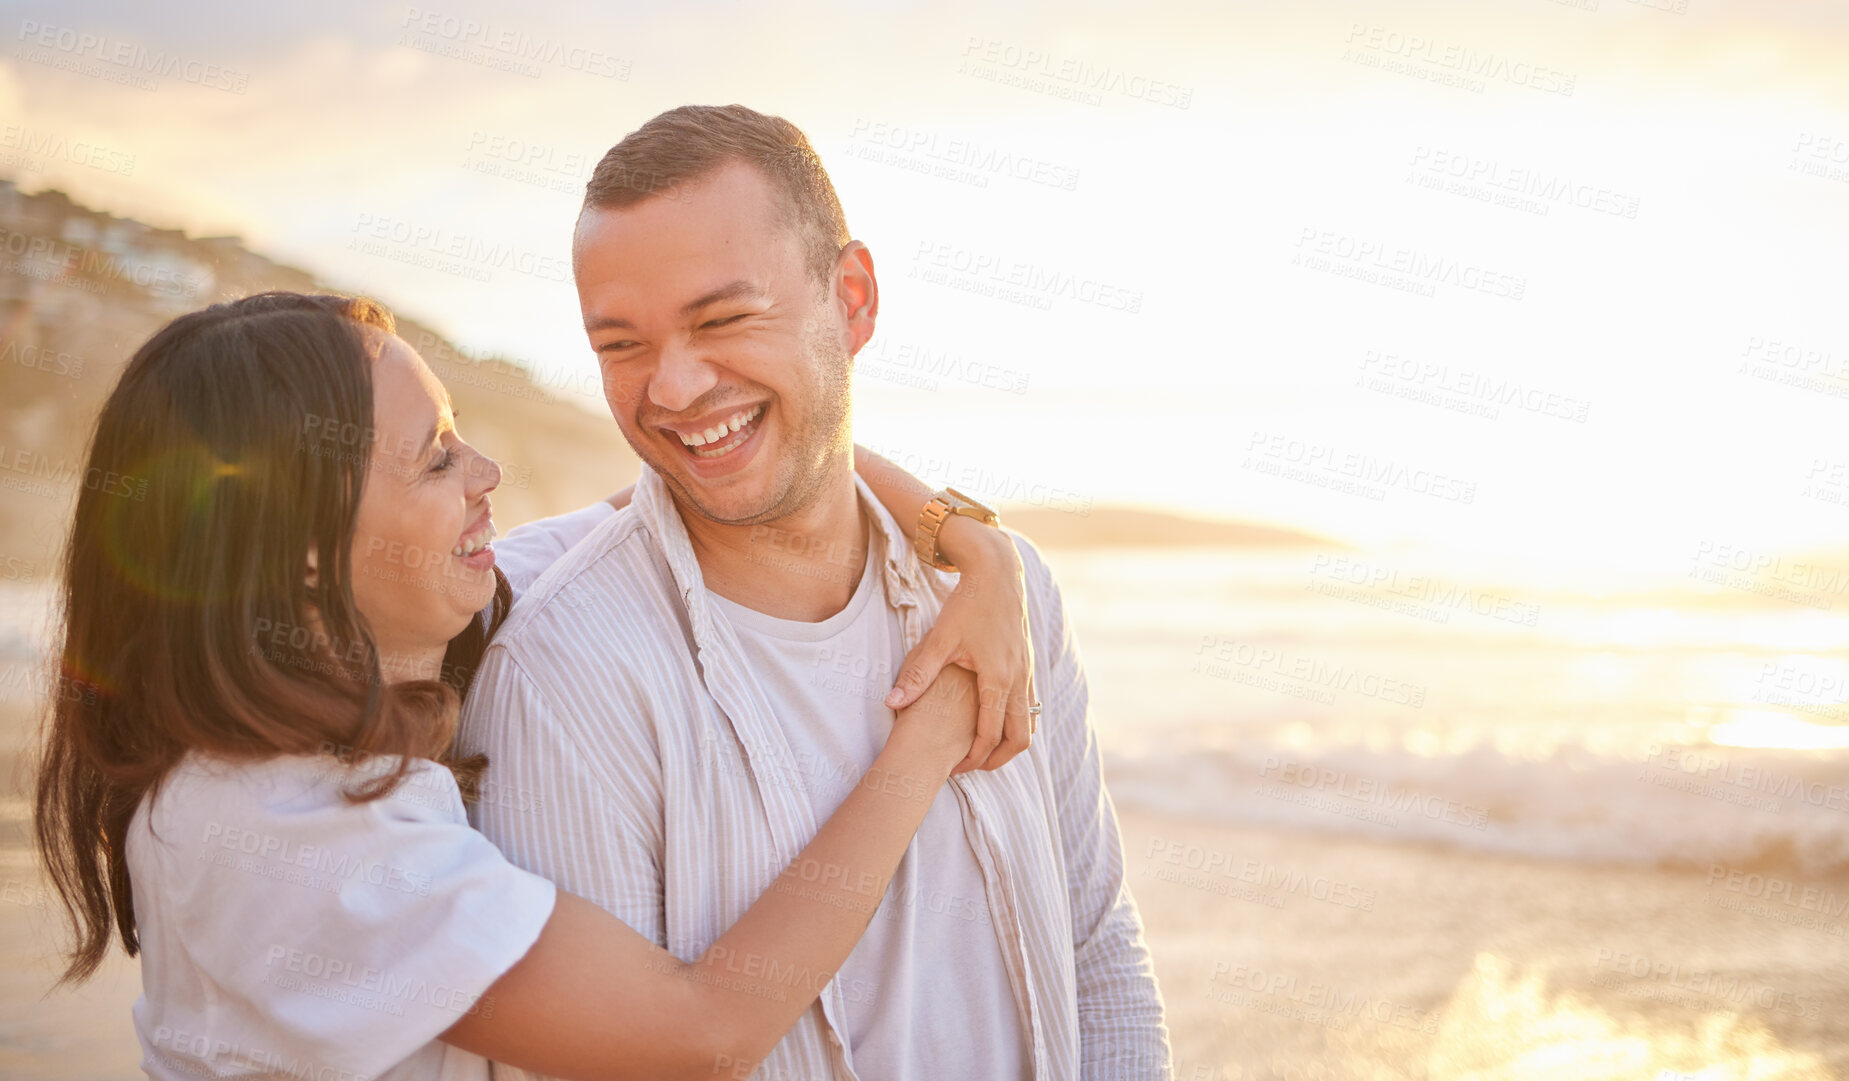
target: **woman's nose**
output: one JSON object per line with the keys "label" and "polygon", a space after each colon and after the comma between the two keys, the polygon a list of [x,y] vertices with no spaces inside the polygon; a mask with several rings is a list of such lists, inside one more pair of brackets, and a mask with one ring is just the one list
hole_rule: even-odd
{"label": "woman's nose", "polygon": [[497,461],[487,455],[474,452],[468,470],[468,495],[472,498],[487,494],[497,488],[502,478],[502,471]]}

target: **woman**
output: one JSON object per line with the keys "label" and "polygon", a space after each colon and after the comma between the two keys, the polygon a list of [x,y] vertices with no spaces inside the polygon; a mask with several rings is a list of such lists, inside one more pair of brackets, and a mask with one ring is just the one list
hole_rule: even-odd
{"label": "woman", "polygon": [[[178,318],[137,351],[99,416],[88,466],[148,481],[145,500],[81,491],[66,559],[61,679],[39,776],[36,829],[47,867],[79,934],[65,979],[91,975],[116,935],[142,962],[144,992],[134,1016],[151,1077],[484,1078],[486,1057],[557,1076],[592,1078],[745,1076],[810,1005],[865,928],[930,800],[971,751],[975,722],[969,673],[948,667],[929,693],[901,709],[879,759],[791,866],[837,870],[770,889],[697,962],[681,962],[599,908],[513,866],[465,822],[462,795],[484,763],[447,762],[459,697],[513,593],[484,539],[492,536],[487,499],[499,470],[460,439],[441,387],[376,304],[342,298],[267,293]],[[1023,658],[977,643],[1005,638],[1024,657],[1018,561],[1001,533],[967,522],[944,534],[945,555],[984,580],[1009,583],[978,622],[954,596],[927,655],[1024,674]],[[584,511],[528,532],[525,577],[596,517]],[[917,516],[924,490],[914,482],[880,492],[903,521]]]}

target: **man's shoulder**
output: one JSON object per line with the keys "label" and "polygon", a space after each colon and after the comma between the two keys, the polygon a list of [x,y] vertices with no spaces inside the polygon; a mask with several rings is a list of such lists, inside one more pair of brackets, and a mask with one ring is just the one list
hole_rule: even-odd
{"label": "man's shoulder", "polygon": [[1050,663],[1065,658],[1077,645],[1071,637],[1064,598],[1057,576],[1036,544],[1019,532],[1003,527],[1015,546],[1021,560],[1027,608],[1029,634],[1033,642],[1037,661]]}
{"label": "man's shoulder", "polygon": [[553,651],[593,650],[605,658],[626,650],[611,650],[612,638],[622,639],[628,631],[643,639],[678,619],[679,597],[660,544],[631,505],[612,514],[549,567],[515,603],[509,615],[493,638],[492,649],[517,655],[537,648]]}
{"label": "man's shoulder", "polygon": [[1003,531],[1013,542],[1021,560],[1026,589],[1030,604],[1057,610],[1061,603],[1060,587],[1053,570],[1036,544],[1023,534],[1004,526]]}
{"label": "man's shoulder", "polygon": [[1051,586],[1056,586],[1050,569],[1037,545],[1023,533],[1003,525],[1002,530],[1013,542],[1022,559],[1023,567],[1031,584],[1038,579]]}

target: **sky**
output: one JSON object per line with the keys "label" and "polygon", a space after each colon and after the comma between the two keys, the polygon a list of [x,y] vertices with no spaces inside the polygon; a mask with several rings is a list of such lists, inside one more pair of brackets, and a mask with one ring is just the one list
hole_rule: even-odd
{"label": "sky", "polygon": [[243,237],[254,248],[439,327],[472,352],[513,357],[587,408],[601,409],[566,259],[583,181],[603,151],[650,116],[679,104],[742,102],[802,126],[829,167],[854,234],[872,249],[883,292],[879,330],[858,363],[856,437],[925,476],[995,501],[1080,512],[1120,504],[1293,526],[1363,546],[1417,549],[1537,573],[1679,578],[1703,557],[1841,549],[1849,566],[1849,338],[1842,303],[1849,271],[1849,7],[1698,0],[1465,0],[1425,3],[1306,3],[1028,4],[550,4],[0,4],[0,172],[151,223]]}

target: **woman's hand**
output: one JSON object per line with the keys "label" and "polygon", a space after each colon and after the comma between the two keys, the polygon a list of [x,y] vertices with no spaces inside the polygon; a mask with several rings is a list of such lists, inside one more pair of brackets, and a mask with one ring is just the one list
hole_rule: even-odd
{"label": "woman's hand", "polygon": [[963,769],[978,727],[977,680],[972,672],[953,664],[943,667],[915,700],[897,710],[893,732],[889,743],[923,755],[923,759],[939,770],[934,787],[940,787],[945,777],[955,769]]}
{"label": "woman's hand", "polygon": [[1019,554],[1008,535],[966,517],[953,515],[943,523],[939,536],[940,551],[959,568],[959,582],[929,632],[905,658],[896,684],[885,704],[900,711],[915,702],[940,674],[949,675],[954,665],[974,673],[978,709],[973,744],[951,773],[999,768],[1029,746],[1034,723],[1027,710],[1034,697],[1032,643],[1027,624],[1024,576]]}

